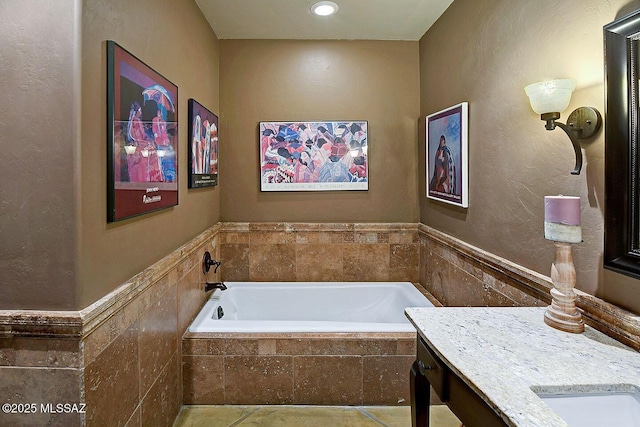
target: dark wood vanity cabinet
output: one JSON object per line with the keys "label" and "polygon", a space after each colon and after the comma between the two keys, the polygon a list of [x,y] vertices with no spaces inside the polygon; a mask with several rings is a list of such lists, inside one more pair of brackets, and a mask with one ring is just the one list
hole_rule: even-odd
{"label": "dark wood vanity cabinet", "polygon": [[446,403],[466,427],[494,427],[507,425],[484,400],[483,400],[442,361],[418,334],[417,347],[417,357],[411,368],[410,376],[411,382],[411,411],[413,427],[429,427],[429,413],[431,386],[443,403]]}

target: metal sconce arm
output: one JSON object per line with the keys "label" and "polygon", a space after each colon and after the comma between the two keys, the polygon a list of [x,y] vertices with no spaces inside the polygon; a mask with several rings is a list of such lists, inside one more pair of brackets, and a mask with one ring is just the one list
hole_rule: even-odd
{"label": "metal sconce arm", "polygon": [[580,144],[578,140],[590,138],[600,129],[602,122],[601,115],[598,110],[592,107],[579,107],[570,114],[566,124],[555,121],[560,118],[560,113],[554,112],[541,114],[541,119],[546,122],[545,129],[552,130],[559,126],[567,135],[570,139],[574,149],[576,160],[574,170],[570,173],[576,176],[580,174],[582,166],[582,153]]}

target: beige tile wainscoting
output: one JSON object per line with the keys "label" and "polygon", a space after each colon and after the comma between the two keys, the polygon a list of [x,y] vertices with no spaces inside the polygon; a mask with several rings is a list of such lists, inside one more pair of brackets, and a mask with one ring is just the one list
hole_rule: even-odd
{"label": "beige tile wainscoting", "polygon": [[[335,392],[322,387],[310,372],[309,365],[326,366],[327,361],[336,362],[341,371],[336,382],[362,381],[362,389],[344,393],[344,404],[396,404],[407,396],[400,393],[403,381],[389,366],[409,366],[414,341],[408,337],[344,337],[343,341],[328,337],[197,337],[182,336],[208,296],[203,290],[204,280],[253,281],[407,281],[419,283],[445,305],[485,306],[490,305],[537,306],[549,304],[550,279],[421,224],[358,224],[220,223],[199,235],[81,311],[52,311],[0,310],[0,401],[12,404],[51,404],[66,403],[83,405],[83,411],[64,413],[39,410],[35,413],[0,413],[0,426],[59,425],[71,426],[136,425],[171,426],[182,404],[212,397],[219,382],[207,391],[200,377],[203,373],[214,379],[225,374],[229,390],[225,402],[237,401],[243,387],[230,379],[242,381],[255,361],[264,362],[275,374],[286,370],[300,376],[298,383],[283,381],[276,402],[326,404],[326,395]],[[591,296],[579,292],[577,303],[588,324],[636,348],[640,348],[640,327],[631,314]],[[204,277],[200,263],[205,250],[223,262],[217,276]],[[223,366],[197,361],[200,356],[224,361]],[[377,383],[361,373],[372,370],[384,379]],[[304,340],[314,340],[316,345],[309,351]]]}
{"label": "beige tile wainscoting", "polygon": [[[419,283],[445,306],[548,306],[551,301],[550,290],[552,286],[550,277],[535,272],[427,226],[419,223],[420,246]],[[630,312],[576,289],[577,297],[576,304],[587,324],[639,351],[640,349],[640,320]]]}
{"label": "beige tile wainscoting", "polygon": [[222,278],[229,281],[407,281],[418,282],[419,243],[417,224],[395,223],[376,224],[346,223],[304,223],[225,223],[220,236],[220,248],[223,264]]}
{"label": "beige tile wainscoting", "polygon": [[[0,413],[0,425],[23,426],[43,425],[88,426],[142,425],[171,426],[182,404],[181,344],[182,335],[206,299],[202,286],[204,279],[201,266],[202,253],[207,250],[217,255],[217,234],[222,226],[216,225],[138,274],[92,305],[78,312],[32,311],[10,310],[0,311],[0,402],[16,404],[36,404],[35,411],[31,413],[17,410],[13,413]],[[67,413],[42,410],[40,405],[61,404],[77,404],[77,409]]]}

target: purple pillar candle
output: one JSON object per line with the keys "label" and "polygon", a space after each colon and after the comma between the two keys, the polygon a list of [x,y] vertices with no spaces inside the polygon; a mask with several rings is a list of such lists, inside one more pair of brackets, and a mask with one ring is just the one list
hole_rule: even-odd
{"label": "purple pillar candle", "polygon": [[578,243],[582,242],[580,212],[580,198],[572,196],[544,196],[545,212],[545,238],[554,241],[573,243]]}

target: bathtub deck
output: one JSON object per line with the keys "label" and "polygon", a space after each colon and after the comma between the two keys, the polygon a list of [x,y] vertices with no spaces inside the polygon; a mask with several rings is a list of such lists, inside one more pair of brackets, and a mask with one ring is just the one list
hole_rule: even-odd
{"label": "bathtub deck", "polygon": [[[409,406],[395,407],[374,406],[354,407],[316,406],[183,406],[175,422],[173,427],[181,427],[205,425],[209,427],[254,426],[258,425],[274,427],[306,426],[313,427],[407,427],[411,426],[410,410]],[[445,405],[431,406],[430,423],[431,427],[460,427],[460,422]]]}

